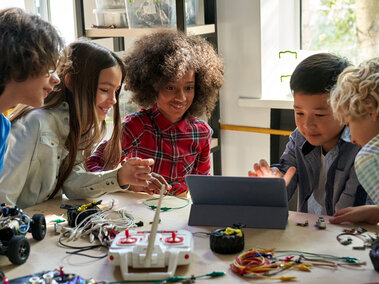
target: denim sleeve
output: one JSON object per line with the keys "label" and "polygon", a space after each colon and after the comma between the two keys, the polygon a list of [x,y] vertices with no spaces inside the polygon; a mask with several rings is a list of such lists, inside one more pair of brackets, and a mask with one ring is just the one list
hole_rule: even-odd
{"label": "denim sleeve", "polygon": [[359,206],[369,204],[372,202],[368,197],[366,192],[360,184],[356,175],[353,165],[349,170],[346,179],[339,178],[339,172],[341,171],[336,170],[335,177],[335,183],[340,183],[342,191],[339,196],[338,194],[333,198],[339,198],[337,202],[333,200],[333,204],[335,204],[335,211],[348,207],[353,206]]}
{"label": "denim sleeve", "polygon": [[277,167],[284,175],[290,167],[295,167],[297,170],[294,176],[291,181],[287,187],[288,196],[288,200],[291,198],[295,191],[297,187],[298,181],[298,173],[297,164],[296,153],[296,149],[298,146],[296,144],[296,137],[297,131],[294,131],[289,137],[289,141],[286,146],[285,150],[282,155],[278,164],[272,164],[271,167]]}

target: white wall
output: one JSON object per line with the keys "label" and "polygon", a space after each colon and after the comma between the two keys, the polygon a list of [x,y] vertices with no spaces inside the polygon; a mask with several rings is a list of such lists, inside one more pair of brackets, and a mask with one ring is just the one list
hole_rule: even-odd
{"label": "white wall", "polygon": [[[264,90],[276,93],[270,78],[277,65],[275,65],[278,50],[282,48],[294,48],[299,49],[299,37],[297,12],[298,6],[298,0],[217,0],[218,46],[220,55],[224,58],[225,68],[225,82],[220,94],[220,108],[221,114],[220,123],[224,124],[270,128],[270,108],[255,108],[237,105],[239,97],[261,98]],[[263,158],[269,161],[270,157],[270,136],[266,134],[221,130],[222,175],[233,175],[246,176],[253,163]]]}

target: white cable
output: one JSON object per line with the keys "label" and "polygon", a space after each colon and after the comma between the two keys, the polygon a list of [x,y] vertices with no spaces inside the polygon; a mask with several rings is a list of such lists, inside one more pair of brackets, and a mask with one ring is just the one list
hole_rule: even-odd
{"label": "white cable", "polygon": [[[92,239],[92,235],[97,237],[102,245],[109,245],[112,240],[108,238],[109,236],[109,230],[115,230],[118,232],[135,226],[134,218],[131,214],[127,213],[125,209],[120,209],[118,210],[109,210],[102,212],[98,212],[93,214],[86,217],[74,228],[67,230],[63,230],[62,233],[64,232],[71,231],[69,237],[68,235],[67,241],[73,241],[78,239],[88,234],[91,241]],[[82,212],[77,215],[78,217]],[[75,223],[78,220],[77,217]]]}

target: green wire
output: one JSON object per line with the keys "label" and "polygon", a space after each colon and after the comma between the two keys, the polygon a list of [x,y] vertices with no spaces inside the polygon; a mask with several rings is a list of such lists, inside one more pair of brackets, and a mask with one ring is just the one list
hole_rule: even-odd
{"label": "green wire", "polygon": [[155,284],[164,283],[173,283],[181,281],[196,279],[206,277],[214,278],[222,276],[226,275],[225,274],[225,272],[219,271],[215,271],[208,274],[206,274],[198,276],[187,277],[181,276],[173,276],[165,279],[159,280],[128,280],[109,282],[104,282],[109,284],[128,283],[157,283]]}
{"label": "green wire", "polygon": [[358,259],[357,258],[349,257],[339,257],[331,255],[325,254],[320,254],[305,252],[293,250],[284,250],[280,251],[276,251],[276,253],[281,253],[283,254],[288,253],[300,255],[306,255],[315,256],[321,258],[337,260],[341,260],[345,261],[349,263],[355,263],[355,264],[359,263]]}
{"label": "green wire", "polygon": [[[168,194],[163,197],[169,196],[173,197],[186,201],[186,204],[182,206],[176,207],[162,207],[159,209],[163,212],[171,210],[176,210],[181,209],[189,205],[189,200],[186,198],[180,197],[173,195],[181,188],[181,184],[176,182],[174,183],[169,184],[172,185],[178,184],[180,186],[172,193],[166,193]],[[147,204],[147,202],[158,200],[160,199],[158,198],[151,198],[141,202],[146,206],[147,206],[153,210],[154,210],[158,207],[154,205]]]}

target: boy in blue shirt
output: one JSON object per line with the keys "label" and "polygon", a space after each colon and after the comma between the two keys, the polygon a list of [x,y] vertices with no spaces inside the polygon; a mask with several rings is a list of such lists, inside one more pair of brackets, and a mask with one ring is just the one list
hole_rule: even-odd
{"label": "boy in blue shirt", "polygon": [[0,10],[0,117],[0,173],[2,172],[3,166],[3,161],[6,148],[6,142],[10,129],[10,122],[2,113],[18,104],[24,104],[36,107],[42,106],[44,99],[53,89],[53,87],[59,83],[59,78],[55,72],[55,68],[58,60],[60,51],[64,45],[62,40],[53,26],[39,18],[39,16],[25,13],[22,9],[16,8],[8,8],[10,9]]}
{"label": "boy in blue shirt", "polygon": [[289,200],[298,188],[298,211],[316,214],[332,215],[337,211],[345,207],[361,205],[365,204],[367,195],[359,183],[353,166],[355,157],[359,150],[359,146],[351,143],[349,129],[340,124],[334,117],[328,102],[331,89],[335,84],[339,75],[349,64],[345,59],[326,53],[309,56],[297,66],[291,77],[290,85],[294,98],[295,121],[297,128],[290,136],[284,152],[281,157],[279,164],[268,166],[267,162],[262,160],[254,165],[254,171],[249,171],[249,176],[283,176],[286,181]]}
{"label": "boy in blue shirt", "polygon": [[358,179],[365,190],[375,205],[367,205],[355,207],[347,207],[336,212],[330,220],[331,223],[354,222],[365,222],[376,225],[379,221],[379,116],[379,57],[361,63],[358,67],[347,68],[339,77],[337,85],[331,94],[331,106],[337,120],[344,124],[348,124],[351,132],[351,137],[352,143],[358,144],[362,148],[356,156],[354,165]]}

